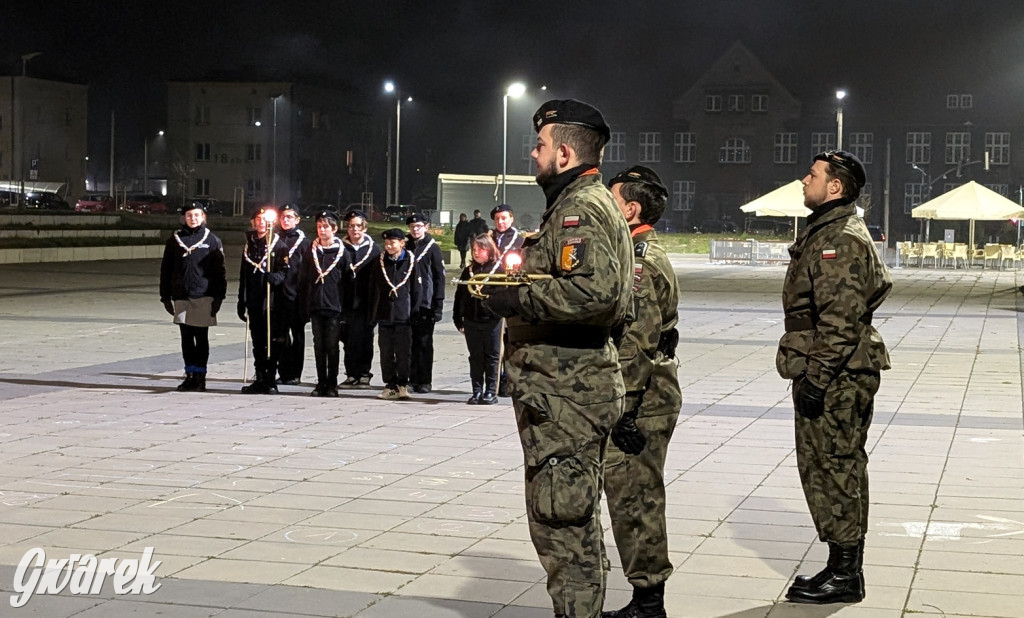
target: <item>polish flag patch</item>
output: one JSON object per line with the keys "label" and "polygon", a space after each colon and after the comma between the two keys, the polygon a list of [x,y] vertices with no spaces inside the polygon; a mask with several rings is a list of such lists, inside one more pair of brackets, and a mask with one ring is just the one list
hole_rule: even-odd
{"label": "polish flag patch", "polygon": [[834,259],[837,257],[837,253],[835,249],[824,249],[821,253],[821,259]]}
{"label": "polish flag patch", "polygon": [[564,216],[562,224],[563,228],[576,227],[580,225],[580,215],[572,215],[570,216]]}

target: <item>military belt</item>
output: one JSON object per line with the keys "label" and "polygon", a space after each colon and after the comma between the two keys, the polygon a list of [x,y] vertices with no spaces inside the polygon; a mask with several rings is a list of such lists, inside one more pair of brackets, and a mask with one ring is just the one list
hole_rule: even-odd
{"label": "military belt", "polygon": [[510,344],[542,344],[568,348],[591,349],[601,349],[608,343],[611,333],[611,328],[586,325],[558,324],[508,324],[508,339]]}
{"label": "military belt", "polygon": [[791,332],[811,330],[815,330],[815,322],[809,317],[796,317],[792,318],[788,317],[784,319],[785,328],[785,332]]}

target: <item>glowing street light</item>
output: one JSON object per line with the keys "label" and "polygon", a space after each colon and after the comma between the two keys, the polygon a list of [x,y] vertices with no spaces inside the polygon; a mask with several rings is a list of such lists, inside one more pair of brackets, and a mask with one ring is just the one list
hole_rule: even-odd
{"label": "glowing street light", "polygon": [[[142,189],[144,193],[148,193],[148,143],[149,139],[147,136],[144,140],[144,175]],[[165,132],[161,130],[157,132],[157,136],[160,137],[164,136]]]}
{"label": "glowing street light", "polygon": [[842,141],[843,139],[843,101],[848,93],[843,89],[839,89],[835,91],[835,96],[838,102],[837,115],[837,149],[841,150],[843,145]]}
{"label": "glowing street light", "polygon": [[525,92],[526,86],[519,81],[509,85],[503,98],[503,152],[502,175],[501,187],[502,189],[502,203],[507,203],[507,189],[506,187],[508,142],[508,101],[509,97],[517,98],[522,96]]}
{"label": "glowing street light", "polygon": [[[389,94],[395,94],[396,104],[394,154],[394,199],[393,204],[400,204],[399,182],[400,168],[400,117],[402,97],[397,93],[397,89],[393,81],[387,81],[384,85],[384,91]],[[385,204],[386,206],[391,193],[391,143],[390,120],[389,122],[388,147],[388,159],[389,163],[387,171],[387,186],[385,198]],[[407,95],[406,102],[412,102],[413,98]]]}

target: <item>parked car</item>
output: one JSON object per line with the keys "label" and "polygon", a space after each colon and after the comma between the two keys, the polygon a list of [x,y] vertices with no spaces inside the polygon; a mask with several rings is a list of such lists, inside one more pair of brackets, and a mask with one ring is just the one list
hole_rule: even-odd
{"label": "parked car", "polygon": [[694,226],[694,232],[699,233],[736,233],[737,229],[734,222],[726,219],[720,220],[706,220]]}
{"label": "parked car", "polygon": [[883,230],[881,226],[875,225],[869,225],[867,226],[870,236],[874,242],[885,242],[886,238]]}
{"label": "parked car", "polygon": [[110,195],[102,194],[90,194],[81,197],[77,201],[74,208],[75,212],[84,212],[97,213],[114,211],[116,208],[114,200]]}
{"label": "parked car", "polygon": [[404,224],[407,217],[413,212],[410,206],[391,205],[384,208],[383,220],[390,222],[400,222]]}
{"label": "parked car", "polygon": [[216,214],[221,215],[225,214],[229,215],[232,214],[232,208],[230,204],[211,198],[191,198],[189,201],[193,203],[198,203],[205,206],[207,214]]}
{"label": "parked car", "polygon": [[125,210],[129,210],[141,214],[162,214],[166,213],[168,209],[166,204],[162,200],[162,198],[147,194],[138,194],[134,195],[128,195],[125,200],[124,205]]}
{"label": "parked car", "polygon": [[50,210],[71,210],[70,204],[60,198],[57,194],[48,192],[39,192],[37,193],[26,193],[24,202],[26,208],[34,208]]}

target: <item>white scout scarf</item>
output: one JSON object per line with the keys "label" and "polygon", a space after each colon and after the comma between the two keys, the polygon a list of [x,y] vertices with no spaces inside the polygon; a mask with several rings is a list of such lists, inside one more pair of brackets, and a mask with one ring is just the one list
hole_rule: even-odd
{"label": "white scout scarf", "polygon": [[[290,261],[294,253],[304,240],[306,236],[302,230],[297,231],[298,236],[297,240],[291,247],[288,251],[286,263]],[[283,242],[283,240],[279,234],[278,242]]]}
{"label": "white scout scarf", "polygon": [[254,272],[265,272],[266,265],[269,254],[265,252],[264,255],[258,263],[253,261],[249,256],[248,251],[248,242],[243,249],[243,256],[246,262],[247,262],[254,267]]}
{"label": "white scout scarf", "polygon": [[513,227],[513,234],[512,238],[504,250],[503,250],[488,274],[494,274],[497,268],[504,263],[504,259],[505,257],[515,244],[518,237],[518,230]]}
{"label": "white scout scarf", "polygon": [[429,250],[429,248],[435,244],[435,240],[432,236],[428,243],[424,247],[418,254],[413,252],[415,257],[417,261],[421,259],[424,254]]}
{"label": "white scout scarf", "polygon": [[[357,262],[349,266],[353,275],[357,272],[358,268],[364,264],[368,260],[371,255],[372,251],[368,249],[365,256]],[[346,240],[345,243],[352,247],[357,251],[364,246],[368,245],[372,247],[373,241],[369,235],[365,234],[363,241],[358,245],[353,245]]]}
{"label": "white scout scarf", "polygon": [[207,239],[210,233],[210,229],[206,227],[203,237],[196,243],[191,246],[186,246],[179,236],[179,232],[175,231],[173,235],[178,244],[185,252],[181,257],[187,257],[196,249],[203,245]]}
{"label": "white scout scarf", "polygon": [[410,262],[408,270],[401,282],[396,285],[391,282],[385,267],[385,258],[388,254],[385,252],[381,252],[380,257],[380,267],[385,281],[391,289],[389,294],[391,298],[397,298],[398,290],[408,282],[412,274],[415,269],[416,257],[414,252],[408,251]]}
{"label": "white scout scarf", "polygon": [[318,274],[316,284],[322,284],[327,276],[332,272],[339,262],[344,252],[341,246],[341,241],[335,236],[332,243],[329,248],[337,247],[338,251],[333,261],[326,271],[322,270],[316,251],[323,253],[325,249],[320,243],[319,238],[315,239],[312,245],[311,255],[313,263]]}

